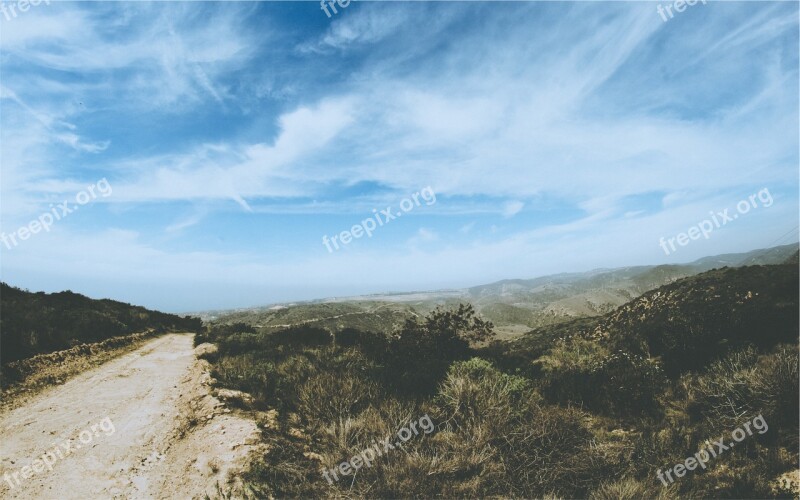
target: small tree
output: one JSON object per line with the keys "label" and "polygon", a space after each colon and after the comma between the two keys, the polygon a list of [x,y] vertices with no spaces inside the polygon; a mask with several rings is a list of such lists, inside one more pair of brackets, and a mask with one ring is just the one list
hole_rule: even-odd
{"label": "small tree", "polygon": [[471,343],[488,340],[494,335],[492,323],[478,318],[472,305],[459,304],[458,309],[448,310],[438,307],[422,320],[408,319],[398,333],[392,338],[386,364],[391,383],[402,390],[419,394],[427,394],[434,391],[438,382],[442,379],[451,363],[456,360],[465,359],[469,353]]}
{"label": "small tree", "polygon": [[427,316],[423,322],[426,330],[432,335],[463,343],[486,341],[494,335],[493,324],[478,317],[471,304],[460,304],[456,310],[448,310],[438,307]]}

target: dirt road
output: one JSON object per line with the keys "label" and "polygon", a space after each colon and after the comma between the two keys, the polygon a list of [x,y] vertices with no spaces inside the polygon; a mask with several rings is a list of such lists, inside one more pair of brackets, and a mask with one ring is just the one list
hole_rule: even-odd
{"label": "dirt road", "polygon": [[237,487],[231,479],[257,441],[257,428],[251,420],[234,414],[210,394],[208,364],[195,358],[191,334],[169,334],[149,342],[144,347],[45,391],[20,407],[0,416],[0,498],[77,498],[202,498],[207,494],[215,498],[218,484],[223,490]]}

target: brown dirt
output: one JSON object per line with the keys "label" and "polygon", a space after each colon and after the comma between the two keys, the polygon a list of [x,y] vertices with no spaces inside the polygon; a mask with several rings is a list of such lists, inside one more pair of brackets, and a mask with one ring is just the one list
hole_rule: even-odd
{"label": "brown dirt", "polygon": [[144,332],[110,338],[100,342],[78,345],[66,350],[37,355],[23,360],[12,362],[3,367],[4,374],[15,374],[15,380],[9,384],[7,378],[4,381],[0,411],[9,411],[13,408],[21,405],[43,390],[49,387],[62,384],[68,379],[122,355],[140,348],[148,342],[162,334],[151,330]]}
{"label": "brown dirt", "polygon": [[[248,454],[258,449],[258,430],[253,420],[227,407],[212,394],[208,362],[197,359],[190,334],[168,334],[149,342],[142,348],[75,377],[62,385],[46,389],[19,407],[0,414],[0,498],[215,498],[221,493],[244,497],[244,489],[237,476]],[[46,468],[22,478],[23,467],[36,465],[35,460],[70,438],[73,442],[71,452],[56,460],[50,471]],[[77,436],[107,418],[113,425],[113,432],[107,432],[109,425],[95,432],[90,442],[82,444]],[[198,352],[207,350],[209,346],[199,346]]]}

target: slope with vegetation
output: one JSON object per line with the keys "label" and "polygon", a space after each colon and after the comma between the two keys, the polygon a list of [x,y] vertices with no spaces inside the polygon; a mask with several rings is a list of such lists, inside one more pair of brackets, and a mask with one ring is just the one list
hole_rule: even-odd
{"label": "slope with vegetation", "polygon": [[[256,414],[269,453],[254,458],[246,478],[253,494],[281,497],[480,497],[701,498],[777,498],[798,496],[778,478],[798,473],[798,272],[796,264],[714,270],[655,289],[607,314],[536,329],[515,342],[478,347],[492,334],[492,326],[470,306],[434,309],[428,315],[370,331],[347,328],[330,330],[309,324],[269,331],[244,324],[215,324],[196,341],[214,341],[220,349],[209,357],[219,385],[251,394],[238,402]],[[664,488],[655,474],[695,454],[705,441],[717,439],[759,414],[769,423],[769,432],[751,437],[709,464],[708,469],[692,473]],[[431,435],[420,435],[338,482],[327,482],[321,474],[396,432],[403,426],[427,413],[437,426]]]}
{"label": "slope with vegetation", "polygon": [[98,342],[114,337],[152,329],[180,331],[198,331],[203,325],[198,318],[185,317],[149,310],[145,308],[107,299],[97,300],[69,291],[48,294],[43,292],[33,293],[0,282],[0,342],[2,346],[0,357],[3,364],[43,353],[66,349],[82,343]]}
{"label": "slope with vegetation", "polygon": [[781,263],[798,250],[796,244],[756,250],[750,252],[706,257],[687,264],[630,267],[615,269],[603,269],[582,273],[569,273],[524,280],[505,280],[468,289],[463,299],[472,302],[478,311],[499,326],[524,325],[530,327],[548,326],[580,317],[602,315],[649,291],[680,279],[725,266],[734,267],[749,265],[768,265]]}
{"label": "slope with vegetation", "polygon": [[14,383],[14,390],[28,392],[60,381],[123,352],[127,349],[139,346],[154,335],[169,331],[198,331],[203,328],[200,319],[163,313],[111,300],[96,300],[68,291],[49,294],[41,292],[33,293],[0,283],[0,360],[1,364],[0,383],[7,399],[12,393],[10,386]]}
{"label": "slope with vegetation", "polygon": [[218,324],[246,323],[263,332],[268,332],[291,326],[306,325],[336,331],[348,328],[370,330],[400,325],[407,319],[417,315],[415,309],[408,305],[369,301],[351,301],[343,302],[328,301],[261,308],[223,313],[213,320]]}

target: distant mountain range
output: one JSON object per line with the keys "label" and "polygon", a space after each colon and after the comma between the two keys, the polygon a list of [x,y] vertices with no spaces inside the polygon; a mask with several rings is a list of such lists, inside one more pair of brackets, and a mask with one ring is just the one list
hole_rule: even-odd
{"label": "distant mountain range", "polygon": [[328,299],[292,304],[226,311],[207,312],[199,315],[205,320],[217,320],[225,322],[240,321],[264,327],[283,325],[295,321],[333,328],[377,326],[377,318],[366,320],[365,316],[378,311],[383,319],[395,324],[412,315],[424,314],[438,305],[452,305],[461,302],[471,302],[480,314],[494,323],[500,338],[515,337],[533,328],[560,323],[574,318],[598,316],[607,313],[653,289],[715,268],[778,264],[797,259],[798,244],[792,244],[754,251],[705,257],[687,264],[627,267],[614,269],[601,269],[580,273],[565,273],[530,279],[511,279],[469,288],[405,293],[390,293]]}
{"label": "distant mountain range", "polygon": [[785,262],[798,252],[798,245],[785,245],[768,249],[761,249],[739,254],[727,254],[702,258],[687,264],[631,267],[547,276],[529,280],[505,280],[468,289],[468,296],[482,314],[501,326],[517,323],[530,327],[559,322],[569,318],[600,315],[610,311],[649,291],[680,279],[718,268],[778,264]]}

